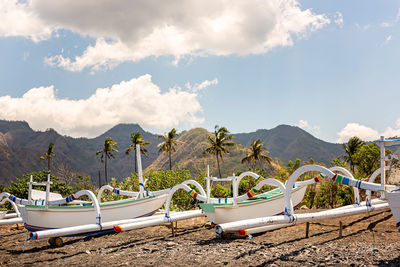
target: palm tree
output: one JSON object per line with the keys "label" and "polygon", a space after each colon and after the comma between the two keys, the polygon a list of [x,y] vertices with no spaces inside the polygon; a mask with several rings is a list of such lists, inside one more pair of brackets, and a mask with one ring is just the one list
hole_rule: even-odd
{"label": "palm tree", "polygon": [[247,155],[243,158],[241,162],[242,164],[246,162],[248,163],[252,163],[252,165],[255,169],[255,167],[258,160],[260,163],[264,162],[268,162],[270,165],[272,161],[272,158],[268,156],[269,152],[267,148],[263,146],[263,142],[259,139],[255,139],[251,144],[248,151]]}
{"label": "palm tree", "polygon": [[104,147],[100,150],[96,152],[97,157],[98,156],[100,155],[100,159],[103,164],[104,161],[105,167],[105,179],[107,185],[108,183],[107,162],[108,159],[115,158],[115,156],[111,153],[114,152],[120,152],[116,149],[118,149],[117,143],[110,137],[105,138]]}
{"label": "palm tree", "polygon": [[[136,146],[136,145],[140,145],[140,152],[148,158],[149,158],[148,154],[148,150],[143,147],[152,143],[150,142],[144,141],[142,136],[141,133],[137,132],[130,134],[130,139],[132,143],[126,150],[125,153],[128,157],[132,149],[136,152]],[[137,160],[136,153],[134,154],[134,158],[135,174],[137,171]]]}
{"label": "palm tree", "polygon": [[224,127],[220,127],[216,124],[213,136],[208,136],[208,140],[210,144],[211,145],[207,148],[206,148],[205,152],[212,154],[216,156],[217,165],[219,173],[219,177],[222,177],[220,169],[219,159],[220,157],[223,162],[223,158],[222,153],[227,153],[228,155],[229,151],[226,147],[232,147],[236,144],[235,143],[231,141],[231,140],[233,136],[229,135],[229,131]]}
{"label": "palm tree", "polygon": [[48,170],[50,173],[51,167],[51,158],[56,156],[56,154],[54,152],[54,143],[51,142],[48,147],[47,153],[46,151],[39,159],[39,163],[42,160],[47,159],[48,166]]}
{"label": "palm tree", "polygon": [[347,144],[342,144],[342,146],[345,152],[345,155],[343,155],[345,162],[350,164],[350,168],[352,172],[353,174],[355,170],[354,169],[356,163],[355,156],[356,152],[366,143],[359,138],[355,136],[350,138]]}
{"label": "palm tree", "polygon": [[159,149],[159,153],[166,153],[169,159],[169,161],[170,171],[172,168],[172,163],[171,158],[172,152],[174,152],[176,151],[175,146],[181,144],[182,142],[175,140],[179,135],[176,131],[176,130],[174,127],[171,131],[166,134],[162,135],[159,135],[158,138],[165,140],[159,144],[158,145]]}
{"label": "palm tree", "polygon": [[289,175],[289,176],[301,166],[301,164],[302,164],[300,159],[298,158],[297,158],[294,163],[290,160],[288,162],[284,168],[285,168]]}

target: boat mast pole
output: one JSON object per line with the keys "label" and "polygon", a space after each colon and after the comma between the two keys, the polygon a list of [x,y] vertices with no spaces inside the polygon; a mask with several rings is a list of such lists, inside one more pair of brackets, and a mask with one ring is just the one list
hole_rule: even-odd
{"label": "boat mast pole", "polygon": [[140,150],[140,146],[138,143],[136,146],[136,153],[138,169],[139,181],[139,199],[144,197],[144,183],[142,170],[141,155]]}
{"label": "boat mast pole", "polygon": [[207,165],[207,174],[206,181],[207,199],[207,203],[210,203],[210,193],[211,189],[210,188],[210,176],[209,165]]}
{"label": "boat mast pole", "polygon": [[46,192],[45,207],[46,211],[48,209],[48,205],[50,192],[50,174],[49,172],[48,177],[46,185]]}
{"label": "boat mast pole", "polygon": [[[381,136],[380,149],[380,156],[381,174],[381,182],[382,190],[386,190],[385,189],[386,178],[385,175],[385,145],[384,136]],[[384,191],[383,191],[381,196],[382,198],[386,198]]]}
{"label": "boat mast pole", "polygon": [[237,204],[238,190],[238,188],[239,180],[237,176],[233,175],[232,183],[233,193],[233,204],[236,208]]}
{"label": "boat mast pole", "polygon": [[33,175],[30,175],[30,182],[27,184],[29,185],[28,188],[28,201],[30,205],[32,201],[32,187],[33,179]]}

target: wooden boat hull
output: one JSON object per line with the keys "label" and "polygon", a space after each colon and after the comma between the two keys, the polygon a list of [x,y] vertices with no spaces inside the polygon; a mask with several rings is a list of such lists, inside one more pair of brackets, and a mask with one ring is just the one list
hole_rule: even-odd
{"label": "wooden boat hull", "polygon": [[[219,224],[248,219],[271,216],[282,214],[284,210],[284,197],[283,193],[282,193],[274,197],[267,199],[256,199],[244,201],[239,203],[235,206],[232,204],[200,204],[200,205],[207,217],[210,222],[215,224]],[[306,191],[307,186],[297,187],[298,188],[293,189],[292,197],[293,205],[295,206],[299,204],[302,200]]]}
{"label": "wooden boat hull", "polygon": [[[24,224],[26,229],[32,231],[61,228],[96,223],[96,213],[93,206],[82,206],[78,205],[72,206],[51,206],[46,210],[44,206],[27,205],[22,207],[20,209]],[[103,203],[100,204],[101,216],[101,222],[105,222],[149,216],[153,215],[164,203],[168,195],[166,194],[159,196],[136,200],[134,199],[128,199]]]}

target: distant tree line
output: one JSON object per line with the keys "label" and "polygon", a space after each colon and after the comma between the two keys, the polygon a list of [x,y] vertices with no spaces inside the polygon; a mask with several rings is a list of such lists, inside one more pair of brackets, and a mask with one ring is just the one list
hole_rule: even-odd
{"label": "distant tree line", "polygon": [[[229,147],[230,148],[236,145],[232,140],[233,136],[229,132],[226,127],[220,127],[216,125],[212,134],[207,139],[209,146],[204,150],[204,154],[208,153],[215,156],[219,176],[221,177],[221,171],[220,162],[223,162],[223,155],[230,153]],[[251,170],[255,170],[257,165],[261,166],[264,162],[271,164],[273,160],[268,155],[268,149],[263,146],[263,142],[256,138],[247,149],[248,151],[241,161],[242,164],[249,163]],[[174,127],[172,130],[167,133],[156,136],[163,141],[158,144],[159,154],[164,154],[167,156],[169,164],[169,170],[172,170],[172,156],[176,151],[177,147],[183,145],[183,142],[176,139],[180,136],[179,135]],[[118,153],[118,145],[110,136],[105,139],[104,145],[96,154],[104,165],[104,170],[106,185],[108,182],[108,160],[115,159],[114,153]],[[134,151],[134,162],[135,174],[137,171],[136,144],[140,144],[141,154],[149,158],[146,146],[151,144],[151,142],[145,141],[139,132],[135,132],[130,134],[131,145],[125,151],[126,156],[129,156],[131,151]]]}

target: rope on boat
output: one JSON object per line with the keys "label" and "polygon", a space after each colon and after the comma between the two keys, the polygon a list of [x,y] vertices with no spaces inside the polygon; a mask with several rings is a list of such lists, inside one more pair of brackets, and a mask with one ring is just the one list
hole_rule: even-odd
{"label": "rope on boat", "polygon": [[259,190],[257,190],[254,186],[252,189],[247,192],[247,194],[248,198],[252,198],[256,195]]}
{"label": "rope on boat", "polygon": [[354,180],[347,177],[341,175],[335,174],[332,178],[332,180],[344,185],[348,185],[353,186],[360,189],[362,186],[364,182],[361,180]]}
{"label": "rope on boat", "polygon": [[[171,219],[168,213],[165,213],[165,217],[166,221],[170,222],[171,220]],[[122,228],[120,228],[121,230],[122,232]]]}
{"label": "rope on boat", "polygon": [[143,183],[139,183],[139,186],[142,186],[143,188],[146,192],[146,196],[149,196],[149,192],[146,187],[145,187]]}
{"label": "rope on boat", "polygon": [[322,173],[318,175],[319,176],[314,177],[314,181],[317,183],[321,181],[325,178],[325,174],[324,176]]}
{"label": "rope on boat", "polygon": [[259,182],[260,182],[265,179],[264,177],[260,176],[256,179],[257,184]]}
{"label": "rope on boat", "polygon": [[191,189],[188,193],[190,194],[192,198],[196,199],[198,195],[198,193],[193,189]]}
{"label": "rope on boat", "polygon": [[285,206],[284,215],[285,215],[289,217],[289,219],[288,223],[292,223],[294,224],[296,222],[297,218],[294,214],[289,213],[287,208]]}
{"label": "rope on boat", "polygon": [[19,204],[25,205],[29,204],[27,200],[23,199],[17,197],[12,194],[6,193],[8,192],[4,192],[0,194],[0,199],[1,201],[2,197],[6,197],[7,198],[12,202]]}
{"label": "rope on boat", "polygon": [[76,199],[74,195],[72,193],[70,196],[66,197],[66,203],[72,202],[72,201]]}
{"label": "rope on boat", "polygon": [[118,194],[120,194],[120,189],[114,188],[113,188],[112,192]]}

